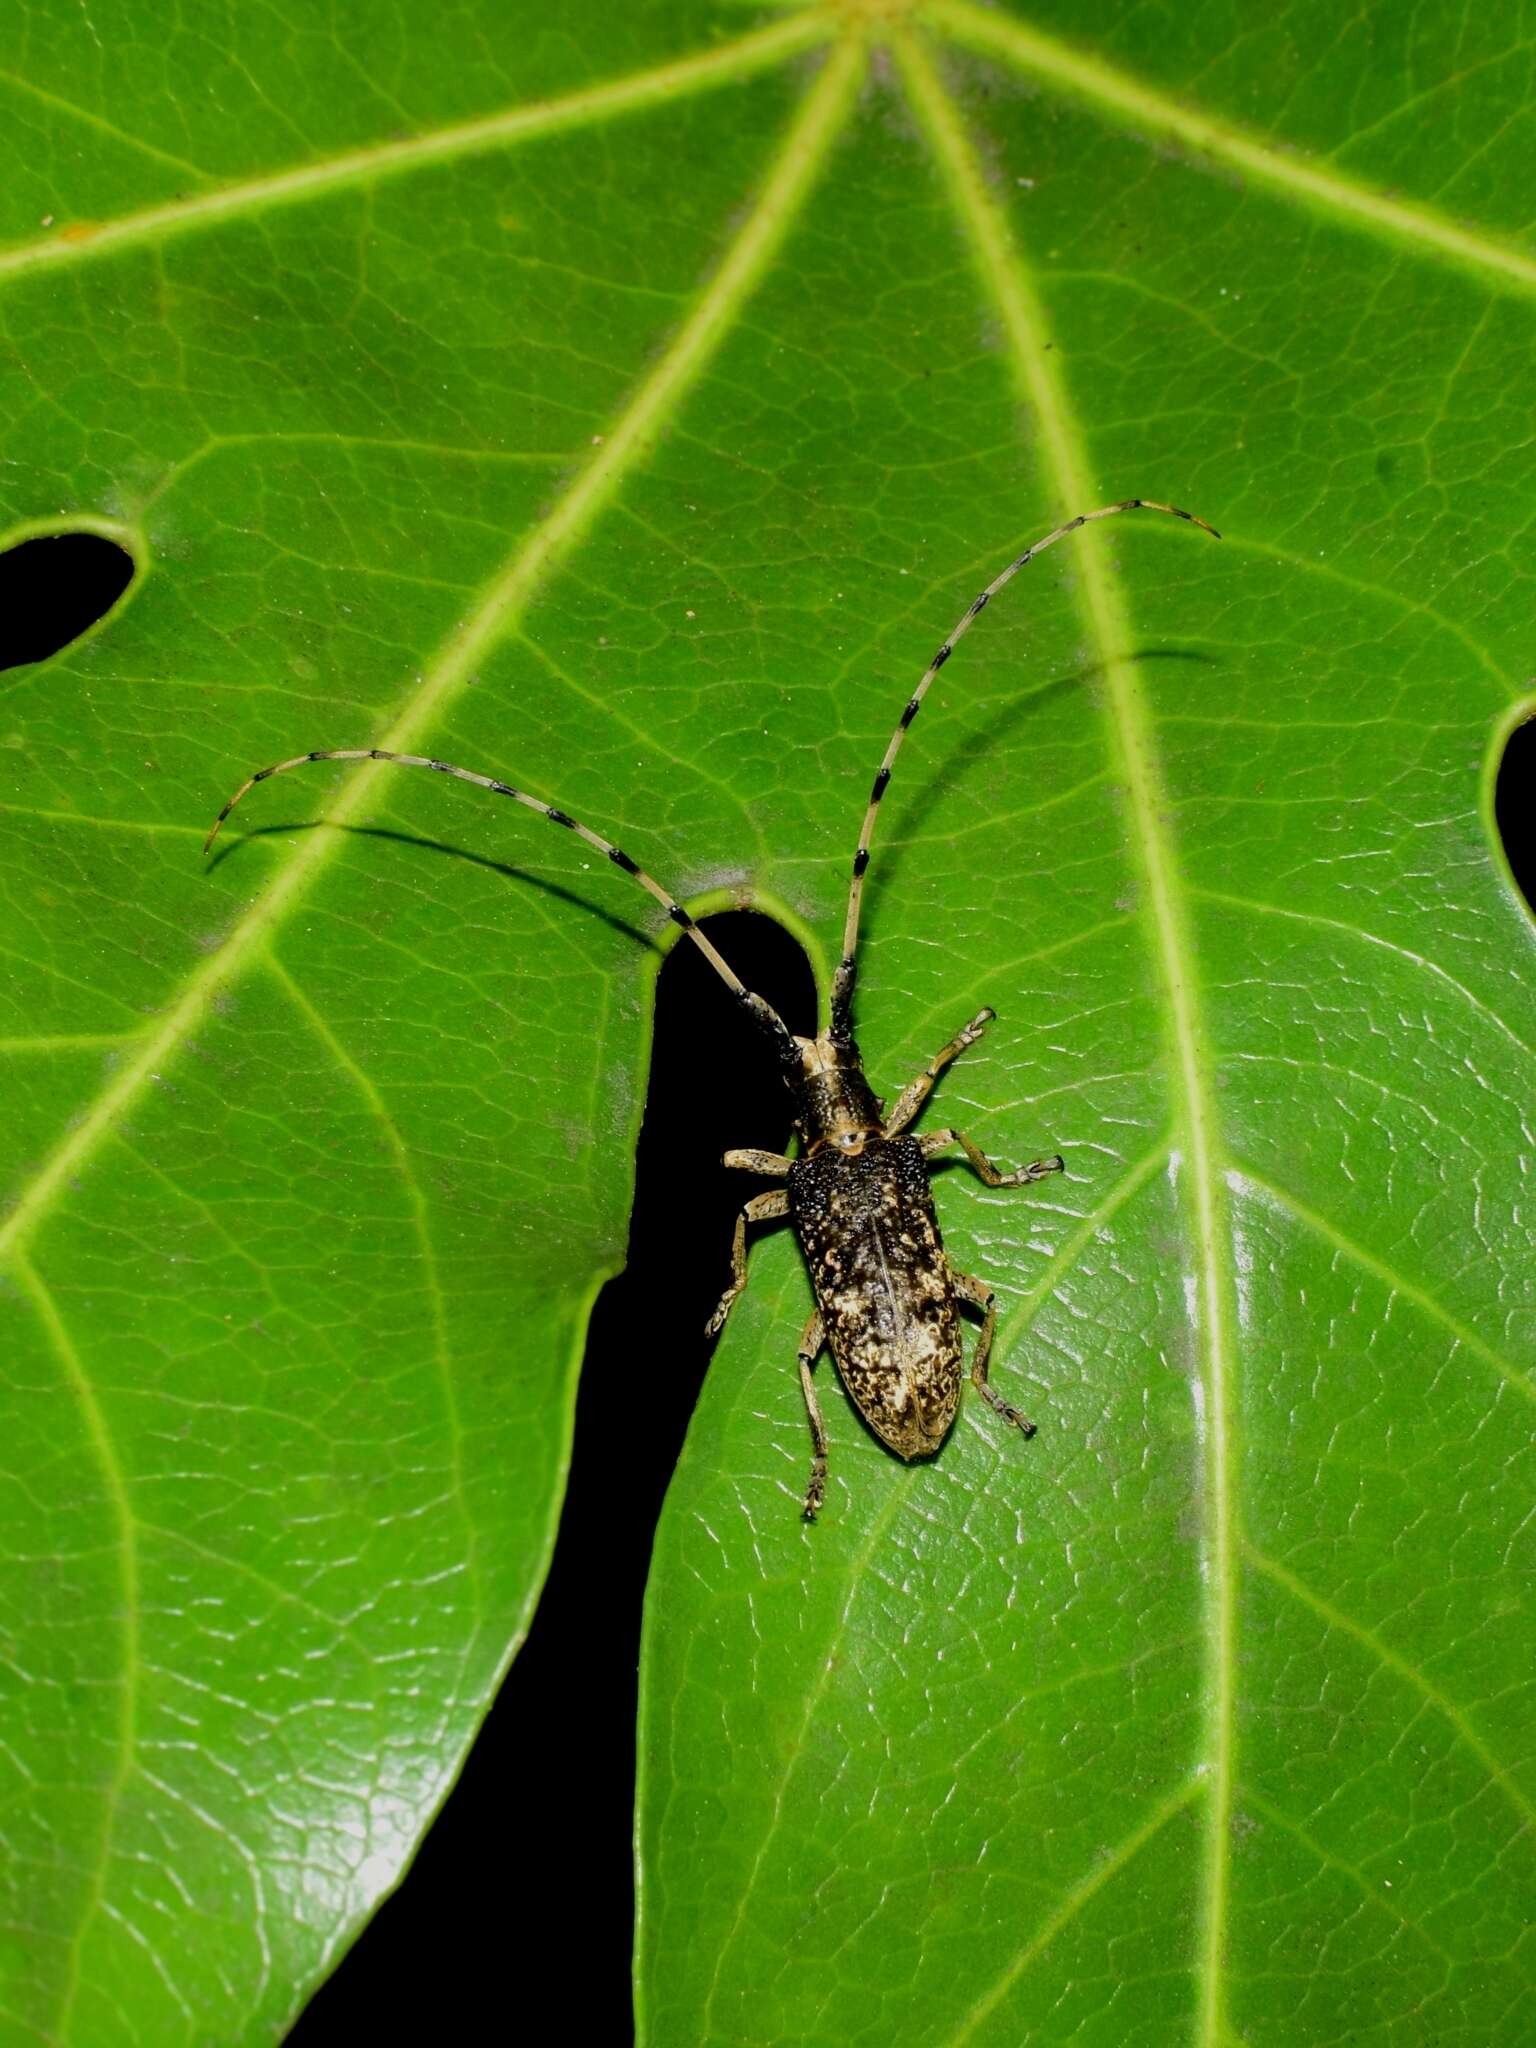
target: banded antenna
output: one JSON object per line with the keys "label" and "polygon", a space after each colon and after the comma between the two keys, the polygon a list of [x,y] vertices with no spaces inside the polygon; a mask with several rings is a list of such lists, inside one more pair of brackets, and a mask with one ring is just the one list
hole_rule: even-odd
{"label": "banded antenna", "polygon": [[1219,540],[1219,532],[1200,517],[1171,504],[1134,498],[1076,516],[1024,550],[1008,564],[972,602],[934,656],[903,711],[876,773],[854,856],[841,956],[834,980],[831,1001],[831,1037],[840,1042],[852,1041],[851,1008],[857,973],[856,958],[862,897],[876,816],[906,734],[918,714],[928,689],[980,612],[1019,571],[1047,548],[1089,523],[1134,510],[1152,510],[1192,524]]}
{"label": "banded antenna", "polygon": [[738,1001],[775,1041],[787,1078],[798,1080],[803,1070],[798,1044],[779,1014],[766,1000],[747,987],[674,896],[621,849],[562,810],[495,778],[437,759],[374,748],[315,750],[256,771],[236,791],[220,811],[203,845],[206,856],[230,814],[252,788],[272,777],[315,762],[371,761],[430,771],[486,789],[537,812],[556,825],[573,832],[646,890],[666,911],[670,919],[693,941]]}
{"label": "banded antenna", "polygon": [[[371,748],[313,750],[255,771],[219,811],[202,850],[209,853],[226,819],[253,787],[275,776],[317,762],[376,762],[431,771],[484,789],[530,809],[582,839],[646,890],[702,953],[736,999],[775,1042],[787,1080],[798,1083],[804,1073],[799,1044],[778,1013],[765,999],[747,987],[674,896],[624,851],[564,811],[501,780],[440,759]],[[936,653],[904,709],[875,777],[854,857],[842,951],[831,994],[831,1038],[851,1045],[851,1011],[862,895],[876,815],[904,739],[932,683],[977,615],[1020,569],[1055,542],[1091,522],[1140,508],[1167,514],[1221,537],[1206,521],[1173,505],[1133,498],[1079,515],[1024,550],[976,597]]]}

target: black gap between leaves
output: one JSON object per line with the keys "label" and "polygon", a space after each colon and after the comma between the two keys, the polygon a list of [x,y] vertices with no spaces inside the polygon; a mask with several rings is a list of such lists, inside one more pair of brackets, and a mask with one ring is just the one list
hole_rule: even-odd
{"label": "black gap between leaves", "polygon": [[45,660],[70,644],[111,609],[131,581],[136,567],[132,556],[116,543],[92,532],[75,532],[30,538],[0,554],[0,670]]}
{"label": "black gap between leaves", "polygon": [[[701,1332],[728,1278],[730,1238],[740,1203],[767,1184],[719,1165],[730,1145],[782,1150],[789,1136],[789,1099],[766,1041],[743,1015],[695,947],[680,939],[659,975],[652,1061],[626,1270],[604,1289],[593,1315],[578,1397],[570,1481],[551,1569],[531,1630],[456,1784],[399,1891],[387,1901],[294,2027],[289,2048],[323,2048],[356,2038],[518,2040],[529,2038],[528,1985],[561,1986],[581,2037],[615,2048],[631,2039],[632,1824],[639,1631],[652,1534],[712,1350]],[[815,1031],[815,984],[801,947],[763,915],[735,911],[703,921],[703,929],[736,970],[802,1034]]]}
{"label": "black gap between leaves", "polygon": [[1514,729],[1506,744],[1497,775],[1495,798],[1496,822],[1510,867],[1529,907],[1536,911],[1536,719],[1529,719]]}

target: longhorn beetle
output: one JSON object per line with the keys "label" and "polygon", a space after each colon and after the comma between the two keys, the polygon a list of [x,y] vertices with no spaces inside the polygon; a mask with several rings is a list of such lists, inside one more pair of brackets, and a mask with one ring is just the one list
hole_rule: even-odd
{"label": "longhorn beetle", "polygon": [[849,1395],[875,1434],[906,1461],[938,1450],[957,1411],[962,1377],[961,1306],[982,1317],[969,1375],[978,1393],[1003,1419],[1031,1437],[1036,1426],[993,1389],[986,1375],[996,1318],[995,1296],[987,1282],[958,1272],[945,1256],[933,1203],[927,1162],[956,1143],[988,1187],[1024,1186],[1064,1167],[1056,1155],[1003,1174],[966,1133],[947,1128],[918,1138],[907,1131],[944,1067],[981,1038],[996,1012],[983,1007],[902,1091],[888,1116],[867,1081],[851,1024],[859,918],[875,820],[902,743],[933,681],[979,613],[1019,570],[1055,542],[1091,522],[1140,508],[1165,513],[1220,537],[1205,521],[1173,505],[1134,498],[1079,515],[1024,550],[975,598],[932,659],[902,713],[875,776],[854,855],[842,950],[831,991],[829,1027],[812,1039],[795,1036],[765,999],[748,989],[678,901],[623,851],[565,812],[500,780],[436,759],[372,749],[318,749],[252,773],[220,811],[204,845],[205,855],[233,809],[256,784],[311,762],[373,761],[431,770],[511,799],[577,835],[648,891],[701,951],[729,990],[772,1040],[794,1105],[793,1125],[802,1147],[795,1158],[751,1148],[725,1152],[725,1166],[784,1180],[788,1185],[749,1199],[736,1218],[729,1283],[705,1331],[716,1336],[747,1281],[747,1224],[790,1216],[810,1270],[816,1304],[801,1337],[797,1358],[815,1454],[802,1514],[814,1521],[826,1493],[827,1438],[811,1372],[824,1345],[828,1347]]}

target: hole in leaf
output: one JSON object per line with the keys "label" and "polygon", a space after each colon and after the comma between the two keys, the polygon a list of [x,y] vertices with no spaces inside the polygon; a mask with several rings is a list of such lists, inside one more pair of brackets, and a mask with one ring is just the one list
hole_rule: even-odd
{"label": "hole in leaf", "polygon": [[0,669],[43,661],[70,644],[106,614],[118,600],[136,573],[133,557],[118,544],[96,533],[75,532],[29,538],[0,554]]}
{"label": "hole in leaf", "polygon": [[1507,741],[1499,767],[1495,791],[1495,819],[1507,859],[1528,906],[1536,911],[1536,718],[1530,718],[1514,728]]}
{"label": "hole in leaf", "polygon": [[[658,976],[654,1040],[626,1270],[605,1287],[593,1314],[578,1395],[571,1473],[551,1570],[529,1633],[455,1787],[400,1889],[383,1906],[288,2037],[288,2048],[316,2048],[377,2032],[395,2039],[431,2038],[442,2029],[445,1966],[455,2009],[506,2014],[506,2028],[518,2033],[524,1985],[579,1953],[580,2034],[606,2043],[630,2040],[634,1762],[641,1610],[653,1531],[711,1355],[702,1330],[728,1279],[730,1242],[740,1204],[769,1183],[719,1165],[728,1145],[783,1150],[790,1135],[790,1102],[767,1042],[733,1002],[695,946],[679,939]],[[701,920],[702,929],[741,976],[801,1034],[815,1031],[815,982],[800,946],[779,924],[755,912],[731,912]],[[793,1379],[796,1330],[785,1331],[785,1369]]]}

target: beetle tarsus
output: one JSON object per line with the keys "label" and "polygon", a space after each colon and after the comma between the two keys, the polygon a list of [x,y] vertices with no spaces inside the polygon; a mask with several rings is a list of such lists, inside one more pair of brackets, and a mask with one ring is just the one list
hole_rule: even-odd
{"label": "beetle tarsus", "polygon": [[1031,1162],[1010,1175],[1004,1176],[1000,1184],[1006,1186],[1023,1186],[1039,1181],[1050,1174],[1064,1171],[1064,1160],[1061,1155],[1053,1155]]}
{"label": "beetle tarsus", "polygon": [[814,1523],[824,1502],[826,1473],[826,1458],[818,1454],[813,1463],[812,1474],[802,1511],[802,1519],[808,1523]]}

